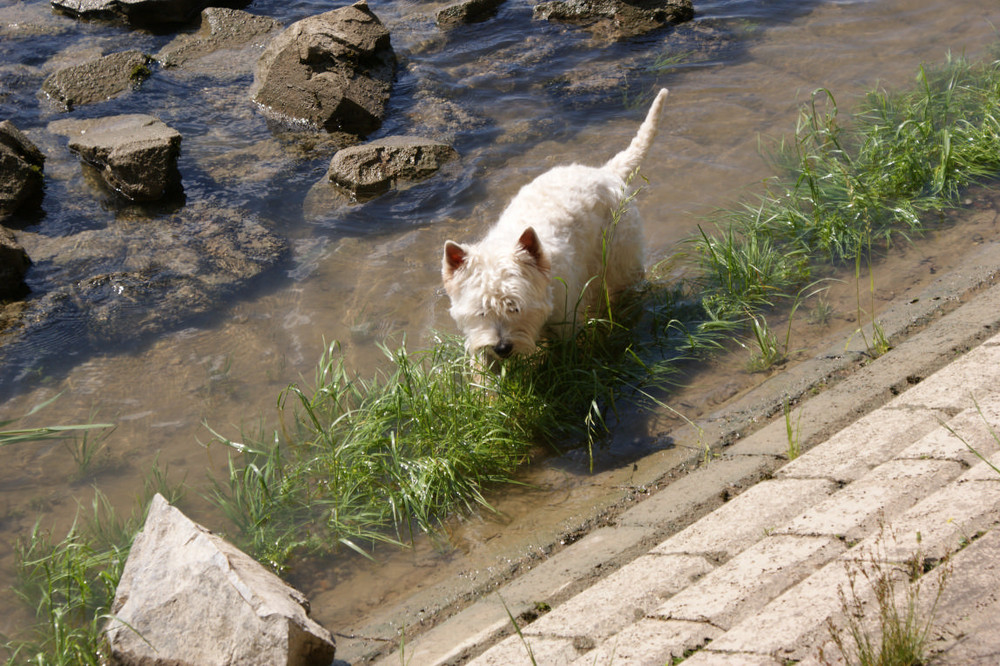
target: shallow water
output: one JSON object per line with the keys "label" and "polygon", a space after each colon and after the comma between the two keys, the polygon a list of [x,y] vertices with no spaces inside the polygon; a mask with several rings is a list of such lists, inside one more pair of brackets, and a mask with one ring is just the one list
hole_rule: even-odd
{"label": "shallow water", "polygon": [[[452,328],[439,279],[439,252],[444,239],[475,239],[522,184],[556,163],[604,161],[628,143],[643,115],[649,92],[662,85],[672,89],[661,132],[642,169],[649,182],[637,201],[644,218],[650,263],[684,249],[682,243],[714,209],[731,206],[773,172],[758,153],[758,138],[789,136],[801,104],[821,85],[846,109],[872,86],[907,87],[923,62],[940,63],[949,51],[979,58],[993,45],[1000,11],[988,0],[900,0],[825,2],[724,0],[697,3],[694,23],[613,46],[595,44],[574,28],[532,22],[530,4],[509,0],[493,20],[442,37],[432,21],[439,4],[398,1],[371,4],[390,29],[401,64],[386,124],[375,136],[413,132],[449,140],[463,156],[457,167],[417,186],[356,206],[338,199],[320,183],[331,155],[328,147],[305,149],[276,136],[246,97],[255,50],[227,59],[208,59],[187,70],[158,70],[135,93],[73,112],[72,118],[151,111],[183,134],[181,165],[186,205],[205,202],[254,214],[290,241],[291,260],[199,316],[135,340],[123,335],[112,344],[94,343],[74,320],[55,321],[30,344],[44,363],[0,369],[0,386],[9,398],[0,409],[0,419],[10,418],[59,393],[59,399],[29,423],[112,421],[119,424],[84,477],[63,444],[23,445],[5,451],[9,461],[0,472],[0,586],[12,580],[13,542],[38,520],[61,535],[96,487],[126,508],[154,461],[202,491],[207,472],[224,468],[225,456],[203,424],[235,439],[261,422],[274,424],[276,395],[290,382],[309,380],[326,341],[340,340],[351,364],[367,375],[382,360],[376,342],[406,336],[413,346],[427,343],[431,330]],[[595,504],[624,491],[628,474],[613,467],[654,448],[665,418],[635,418],[608,446],[602,474],[588,475],[579,453],[553,459],[525,472],[537,489],[505,490],[497,500],[503,516],[461,522],[442,551],[425,544],[372,565],[347,558],[294,580],[313,601],[314,616],[341,632],[365,613],[435,579],[529,552],[538,525],[570,524]],[[86,180],[63,138],[46,131],[49,122],[66,117],[37,96],[41,81],[53,68],[87,53],[135,48],[154,53],[171,38],[53,15],[45,2],[0,0],[0,118],[12,118],[47,155],[43,215],[17,233],[30,256],[47,256],[53,239],[162,220],[159,212],[124,210]],[[935,271],[960,264],[962,243],[997,230],[988,226],[974,231],[959,228],[900,252],[877,271],[882,302]],[[701,413],[756,381],[728,366],[692,379],[696,387],[685,399],[689,414]],[[332,8],[321,0],[253,2],[247,10],[287,23]],[[28,275],[34,298],[74,277],[65,265],[46,260]],[[186,509],[212,527],[220,520],[191,492]],[[6,612],[0,628],[5,634],[25,620],[22,613]],[[662,68],[664,54],[682,55],[680,64]],[[849,327],[849,305],[833,315]],[[821,335],[801,325],[796,336]]]}

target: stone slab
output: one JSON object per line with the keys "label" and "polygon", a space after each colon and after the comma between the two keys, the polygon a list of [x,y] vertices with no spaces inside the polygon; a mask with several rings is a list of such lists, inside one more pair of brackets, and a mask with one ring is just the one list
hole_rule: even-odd
{"label": "stone slab", "polygon": [[554,666],[562,666],[572,663],[580,655],[570,639],[532,636],[523,638],[515,634],[496,645],[469,663],[469,666],[533,666],[537,665]]}
{"label": "stone slab", "polygon": [[839,613],[837,590],[849,584],[845,563],[838,558],[770,602],[757,614],[742,621],[714,640],[711,645],[712,651],[733,652],[745,652],[768,656],[781,660],[799,660],[805,658],[815,646],[827,640],[829,636],[826,626],[827,619]]}
{"label": "stone slab", "polygon": [[811,507],[775,532],[784,534],[840,536],[851,542],[860,539],[873,530],[880,520],[890,520],[913,505],[928,493],[938,489],[962,473],[962,465],[950,461],[928,460],[894,460],[879,466],[863,478],[848,485],[823,501]]}
{"label": "stone slab", "polygon": [[983,395],[1000,385],[1000,338],[994,337],[950,364],[942,371],[921,382],[905,393],[904,403],[927,408],[960,411],[974,406],[973,401],[975,395]]}
{"label": "stone slab", "polygon": [[724,560],[733,557],[762,539],[770,532],[800,513],[804,507],[811,506],[827,498],[836,487],[832,482],[820,479],[785,479],[764,481],[754,486],[710,514],[664,542],[650,552],[658,554],[685,553],[692,554],[707,553]]}
{"label": "stone slab", "polygon": [[978,463],[980,459],[975,452],[988,457],[1000,449],[1000,442],[995,429],[991,424],[1000,423],[1000,395],[986,395],[977,401],[977,406],[967,409],[943,423],[936,429],[899,453],[899,458],[955,460],[970,467]]}
{"label": "stone slab", "polygon": [[644,555],[542,617],[524,629],[524,635],[545,635],[571,638],[584,637],[596,640],[608,637],[635,621],[642,618],[668,598],[688,586],[695,580],[713,569],[713,565],[700,556],[680,555]]}
{"label": "stone slab", "polygon": [[621,526],[632,526],[666,528],[703,505],[721,502],[720,490],[769,471],[775,465],[772,461],[762,457],[739,456],[715,459],[672,482],[664,488],[631,508],[618,518],[617,524]]}
{"label": "stone slab", "polygon": [[650,614],[661,619],[685,620],[704,622],[726,629],[754,613],[778,595],[842,553],[846,548],[840,540],[830,537],[771,536],[758,543],[674,596]]}
{"label": "stone slab", "polygon": [[752,654],[744,652],[732,653],[725,653],[712,650],[709,648],[696,652],[683,661],[684,666],[787,666],[787,662],[764,655]]}
{"label": "stone slab", "polygon": [[[775,478],[827,478],[842,483],[856,480],[876,466],[889,460],[908,445],[940,426],[940,422],[949,418],[945,412],[926,409],[898,409],[886,406],[860,419],[837,433],[824,442],[789,463],[775,473]],[[801,408],[804,413],[809,414],[811,402]]]}
{"label": "stone slab", "polygon": [[661,666],[672,663],[672,659],[682,659],[686,653],[703,647],[722,632],[706,623],[669,620],[644,619],[629,626],[620,633],[604,641],[594,651],[588,652],[574,662],[572,666],[593,666],[597,664],[612,664],[616,666]]}

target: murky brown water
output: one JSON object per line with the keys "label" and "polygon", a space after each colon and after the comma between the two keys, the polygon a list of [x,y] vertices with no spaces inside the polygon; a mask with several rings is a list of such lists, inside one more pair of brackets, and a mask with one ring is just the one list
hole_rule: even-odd
{"label": "murky brown water", "polygon": [[[341,340],[352,365],[364,371],[381,361],[374,343],[392,334],[421,342],[432,328],[450,329],[446,298],[439,286],[439,251],[444,240],[479,236],[516,189],[545,168],[568,161],[601,162],[627,144],[645,110],[637,109],[594,123],[578,112],[568,120],[581,125],[568,143],[544,142],[525,145],[517,139],[524,119],[561,116],[551,97],[524,95],[487,107],[502,141],[472,153],[476,195],[441,219],[347,236],[309,233],[325,224],[292,228],[297,258],[291,281],[221,308],[212,324],[167,333],[128,353],[95,356],[0,405],[0,419],[15,417],[58,393],[61,398],[26,425],[108,420],[118,424],[89,475],[77,480],[77,466],[63,444],[22,445],[4,450],[8,462],[0,471],[0,586],[7,588],[13,572],[13,542],[38,520],[64,534],[80,504],[87,506],[95,485],[121,507],[128,507],[154,461],[202,491],[207,473],[224,469],[225,451],[200,444],[212,440],[203,422],[233,438],[263,422],[273,422],[277,395],[288,383],[310,378],[325,341]],[[661,133],[643,168],[650,183],[639,199],[652,260],[674,253],[707,213],[732,204],[772,172],[757,155],[758,138],[790,134],[800,106],[818,86],[830,89],[844,110],[872,86],[909,86],[921,62],[940,62],[948,51],[980,58],[995,41],[1000,8],[990,0],[891,0],[818,3],[811,12],[789,17],[768,11],[767,4],[719,2],[695,4],[700,18],[743,25],[741,48],[672,71],[659,80],[672,89]],[[532,539],[544,526],[571,525],[594,507],[626,492],[628,469],[587,474],[580,461],[570,456],[525,472],[533,489],[505,489],[495,500],[502,514],[461,521],[442,549],[423,542],[410,552],[386,554],[375,564],[347,560],[294,580],[312,600],[315,617],[338,632],[407,591],[456,575],[471,575],[540,547]],[[960,264],[966,244],[997,236],[996,220],[950,229],[897,253],[875,269],[878,302],[885,303],[938,272]],[[703,412],[758,380],[718,364],[693,379],[693,391],[679,399],[692,415]],[[394,31],[394,47],[415,63],[435,28],[403,20],[417,6],[402,2],[375,7]],[[853,285],[830,293],[834,322],[851,326]],[[1,598],[0,632],[8,633],[26,619],[8,595]],[[832,334],[803,320],[792,329],[797,349]],[[629,424],[629,436],[641,439],[664,426],[661,418]],[[192,514],[212,527],[218,519],[198,497],[189,497]],[[465,85],[474,86],[476,64],[444,61],[436,67],[469,70]],[[733,353],[737,366],[746,353]]]}

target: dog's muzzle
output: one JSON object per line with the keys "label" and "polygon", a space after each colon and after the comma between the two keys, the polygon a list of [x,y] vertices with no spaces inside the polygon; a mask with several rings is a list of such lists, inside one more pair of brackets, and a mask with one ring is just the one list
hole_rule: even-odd
{"label": "dog's muzzle", "polygon": [[506,359],[511,355],[514,349],[514,345],[510,341],[502,340],[492,348],[492,352],[500,359]]}

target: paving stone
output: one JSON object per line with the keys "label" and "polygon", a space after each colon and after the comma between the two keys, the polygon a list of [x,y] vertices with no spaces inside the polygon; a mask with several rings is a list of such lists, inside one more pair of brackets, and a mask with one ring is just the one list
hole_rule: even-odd
{"label": "paving stone", "polygon": [[903,395],[906,404],[935,409],[963,410],[973,406],[973,396],[982,396],[1000,385],[1000,338],[994,337],[948,365],[945,372],[938,372],[907,391]]}
{"label": "paving stone", "polygon": [[[963,478],[932,494],[892,521],[888,525],[893,535],[886,546],[886,556],[895,561],[902,561],[912,557],[918,550],[924,557],[939,558],[957,550],[963,541],[969,541],[978,531],[991,529],[1000,524],[1000,480],[979,481]],[[869,545],[875,540],[873,535],[858,546]]]}
{"label": "paving stone", "polygon": [[1000,480],[1000,453],[995,453],[986,456],[960,477],[960,481],[996,481]]}
{"label": "paving stone", "polygon": [[610,527],[596,530],[501,588],[499,594],[507,605],[513,609],[525,604],[531,605],[539,601],[551,602],[553,598],[567,589],[622,553],[636,546],[648,533],[639,527]]}
{"label": "paving stone", "polygon": [[726,559],[733,557],[763,538],[771,530],[782,525],[807,507],[824,500],[836,487],[831,481],[818,479],[784,479],[761,482],[650,551],[657,554],[684,553],[711,553]]}
{"label": "paving stone", "polygon": [[[635,527],[615,527],[598,529],[517,578],[441,624],[421,634],[406,644],[404,657],[408,659],[413,656],[414,662],[423,664],[448,663],[489,643],[510,629],[509,613],[517,617],[540,602],[550,602],[567,588],[593,574],[595,567],[600,567],[626,550],[634,547],[646,534],[646,530]],[[399,664],[402,657],[397,651],[375,663],[389,666]]]}
{"label": "paving stone", "polygon": [[732,653],[719,652],[709,649],[705,649],[696,652],[683,661],[684,666],[786,666],[787,662],[765,655],[752,654],[744,652]]}
{"label": "paving stone", "polygon": [[[828,478],[842,483],[856,480],[876,466],[891,459],[908,445],[937,428],[948,419],[946,412],[927,409],[897,409],[887,406],[860,419],[837,433],[824,442],[789,463],[775,473],[775,478]],[[803,408],[808,413],[809,403]]]}
{"label": "paving stone", "polygon": [[840,614],[837,594],[838,588],[847,586],[849,582],[845,563],[838,558],[769,603],[755,615],[742,621],[711,643],[711,650],[725,652],[745,652],[771,656],[780,660],[797,660],[805,658],[813,648],[830,638],[826,624],[827,618]]}
{"label": "paving stone", "polygon": [[547,666],[561,666],[572,663],[579,655],[579,651],[574,647],[572,639],[532,636],[523,638],[515,634],[496,645],[469,663],[469,666],[531,666],[535,664]]}
{"label": "paving stone", "polygon": [[664,527],[684,517],[697,508],[718,498],[720,489],[735,484],[763,473],[775,465],[772,461],[760,456],[737,456],[712,460],[709,464],[701,467],[670,483],[662,490],[632,507],[618,518],[617,524],[621,526]]}
{"label": "paving stone", "polygon": [[777,530],[778,534],[820,535],[841,536],[850,541],[861,539],[874,528],[879,520],[889,520],[914,504],[921,498],[960,475],[962,467],[956,462],[933,460],[896,460],[878,466],[863,478],[850,484],[823,501],[816,504]]}
{"label": "paving stone", "polygon": [[992,424],[1000,423],[1000,396],[988,395],[977,401],[978,407],[967,409],[952,418],[943,421],[946,425],[942,425],[899,453],[899,458],[930,458],[956,460],[971,466],[979,462],[979,458],[969,447],[987,457],[1000,449],[995,429],[991,430]]}
{"label": "paving stone", "polygon": [[397,666],[402,663],[427,664],[452,663],[466,654],[473,653],[504,635],[511,627],[507,610],[491,599],[479,601],[414,639],[406,643],[402,652],[394,652],[376,661],[376,666]]}
{"label": "paving stone", "polygon": [[[645,619],[631,625],[602,643],[594,651],[588,652],[574,662],[572,666],[589,666],[609,664],[616,666],[663,666],[675,658],[682,658],[687,651],[700,649],[722,632],[706,623],[684,621]],[[548,666],[547,662],[538,661],[540,665]]]}
{"label": "paving stone", "polygon": [[639,558],[540,618],[522,631],[527,635],[543,635],[600,639],[608,637],[634,621],[642,618],[668,598],[713,569],[713,565],[700,556],[680,555],[647,555]]}
{"label": "paving stone", "polygon": [[671,598],[650,614],[661,619],[704,621],[725,629],[754,613],[785,590],[809,575],[845,550],[844,544],[838,539],[827,537],[772,536],[763,540]]}
{"label": "paving stone", "polygon": [[[1000,615],[1000,530],[994,529],[971,544],[951,560],[952,569],[938,602],[930,647],[935,663],[956,664],[982,664],[997,663],[1000,652],[1000,634],[997,630],[997,619]],[[935,589],[927,589],[925,597],[922,589],[922,600],[926,603],[933,601]]]}

